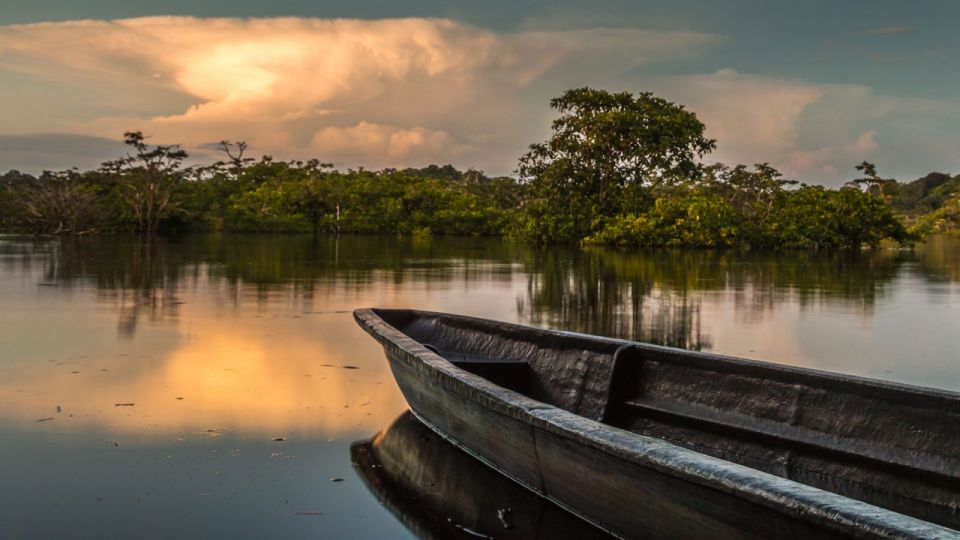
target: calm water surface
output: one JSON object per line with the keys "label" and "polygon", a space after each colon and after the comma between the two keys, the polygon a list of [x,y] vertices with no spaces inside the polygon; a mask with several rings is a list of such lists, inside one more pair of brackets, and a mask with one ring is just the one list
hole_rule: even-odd
{"label": "calm water surface", "polygon": [[[491,240],[270,236],[204,236],[142,243],[130,238],[104,237],[76,243],[0,238],[0,538],[121,537],[337,537],[364,538],[430,535],[416,514],[351,466],[351,445],[393,425],[381,438],[402,449],[413,427],[378,346],[355,325],[349,312],[356,307],[416,307],[647,341],[960,391],[960,239],[938,238],[914,250],[851,254],[768,254],[702,251],[540,250]],[[474,501],[483,490],[468,490],[473,505],[496,504],[508,487],[471,476],[471,485],[492,486],[488,503]],[[448,533],[471,537],[472,529],[453,516]],[[539,508],[539,502],[516,500],[515,508]],[[485,519],[473,526],[496,527],[497,520]],[[430,459],[461,464],[460,456]]]}

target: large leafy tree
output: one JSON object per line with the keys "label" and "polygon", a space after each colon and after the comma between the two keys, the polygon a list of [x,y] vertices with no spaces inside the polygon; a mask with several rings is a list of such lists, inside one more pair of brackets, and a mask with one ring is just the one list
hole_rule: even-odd
{"label": "large leafy tree", "polygon": [[178,187],[185,181],[186,175],[182,167],[183,161],[189,156],[177,145],[157,145],[152,147],[146,143],[146,139],[142,132],[136,131],[124,133],[124,143],[132,148],[133,152],[122,158],[103,164],[103,171],[119,182],[123,198],[134,215],[138,232],[152,234],[156,232],[160,222],[172,212],[175,206],[173,199]]}
{"label": "large leafy tree", "polygon": [[589,88],[571,89],[549,103],[561,115],[552,123],[552,137],[545,142],[533,145],[520,160],[518,174],[528,187],[517,231],[522,236],[541,241],[564,241],[579,240],[601,226],[603,219],[627,211],[636,211],[651,201],[649,194],[652,190],[668,188],[697,178],[702,174],[700,159],[715,147],[715,141],[704,136],[705,125],[694,114],[683,107],[646,92],[635,94],[627,92],[614,93]]}

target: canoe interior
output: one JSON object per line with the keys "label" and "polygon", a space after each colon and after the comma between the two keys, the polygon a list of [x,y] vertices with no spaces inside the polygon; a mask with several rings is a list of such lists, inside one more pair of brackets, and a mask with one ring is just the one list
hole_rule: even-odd
{"label": "canoe interior", "polygon": [[389,324],[457,366],[524,395],[611,426],[666,440],[676,445],[953,528],[960,528],[960,397],[952,393],[642,344],[548,331],[459,316],[403,310],[375,310]]}

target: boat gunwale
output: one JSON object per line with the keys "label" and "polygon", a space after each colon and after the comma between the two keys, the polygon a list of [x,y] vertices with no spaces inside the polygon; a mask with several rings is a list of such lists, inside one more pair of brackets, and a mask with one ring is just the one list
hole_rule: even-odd
{"label": "boat gunwale", "polygon": [[[959,399],[960,394],[933,388],[929,389],[892,382],[758,361],[572,332],[544,329],[486,319],[422,310],[364,308],[353,311],[354,317],[360,326],[384,346],[397,352],[390,359],[401,359],[413,367],[422,366],[443,376],[439,380],[446,388],[495,412],[521,421],[560,437],[588,446],[623,460],[749,501],[790,516],[843,532],[856,532],[887,537],[921,538],[960,538],[960,532],[927,521],[691,450],[660,439],[632,432],[593,420],[500,386],[487,379],[458,367],[384,320],[377,311],[405,312],[416,318],[437,318],[477,323],[518,333],[583,340],[607,346],[633,344],[641,348],[703,360],[721,360],[736,367],[747,369],[760,367],[781,375],[804,378],[812,377],[818,381],[854,382],[881,390],[904,391],[949,399]],[[453,439],[451,434],[443,433],[427,420],[426,424],[446,438]],[[464,392],[450,383],[466,386],[471,392]]]}

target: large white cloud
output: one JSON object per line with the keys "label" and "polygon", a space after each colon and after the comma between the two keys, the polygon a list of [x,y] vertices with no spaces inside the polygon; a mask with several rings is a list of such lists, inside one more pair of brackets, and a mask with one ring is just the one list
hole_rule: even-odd
{"label": "large white cloud", "polygon": [[[855,175],[854,165],[864,160],[876,161],[886,175],[918,175],[938,168],[951,172],[960,167],[960,158],[941,144],[930,144],[936,124],[948,118],[960,121],[960,103],[877,95],[869,87],[853,84],[832,84],[742,73],[727,68],[711,73],[657,78],[649,83],[659,92],[689,106],[707,124],[707,133],[718,140],[717,150],[709,159],[734,163],[770,162],[787,174],[803,180],[838,185]],[[945,138],[960,144],[960,133],[954,132]],[[927,137],[917,137],[917,130],[931,130]]]}
{"label": "large white cloud", "polygon": [[[346,165],[386,166],[456,160],[472,165],[509,170],[534,133],[543,134],[547,128],[546,101],[554,90],[537,85],[553,77],[591,80],[590,72],[627,70],[655,59],[688,54],[716,38],[700,33],[615,29],[497,33],[444,19],[332,20],[293,18],[251,19],[200,19],[188,17],[157,17],[111,21],[82,21],[0,27],[0,69],[74,85],[95,84],[109,94],[113,83],[119,98],[140,88],[163,88],[189,97],[193,104],[185,109],[181,100],[156,105],[165,112],[151,115],[128,114],[69,119],[60,127],[76,133],[117,137],[123,130],[140,129],[165,142],[181,142],[191,148],[224,138],[248,140],[254,150],[283,157],[304,157],[306,151]],[[560,74],[550,72],[563,64]]]}
{"label": "large white cloud", "polygon": [[[18,105],[0,109],[0,136],[55,132],[115,139],[125,130],[142,129],[155,142],[182,143],[202,160],[213,142],[225,139],[248,141],[252,151],[282,158],[318,158],[344,166],[384,167],[448,162],[498,173],[509,173],[528,144],[547,137],[552,114],[546,102],[566,89],[581,86],[637,91],[650,89],[697,112],[720,145],[710,159],[738,163],[768,162],[803,180],[838,184],[853,174],[853,164],[875,159],[885,175],[918,175],[932,169],[960,170],[960,134],[952,127],[960,123],[960,103],[878,95],[864,85],[816,82],[722,69],[705,73],[656,75],[690,57],[706,54],[723,39],[698,32],[611,28],[496,32],[444,19],[338,20],[297,18],[246,19],[174,17],[154,17],[111,21],[79,21],[0,27],[0,101]],[[43,147],[31,153],[31,165],[43,160]],[[7,161],[0,169],[18,165]]]}

